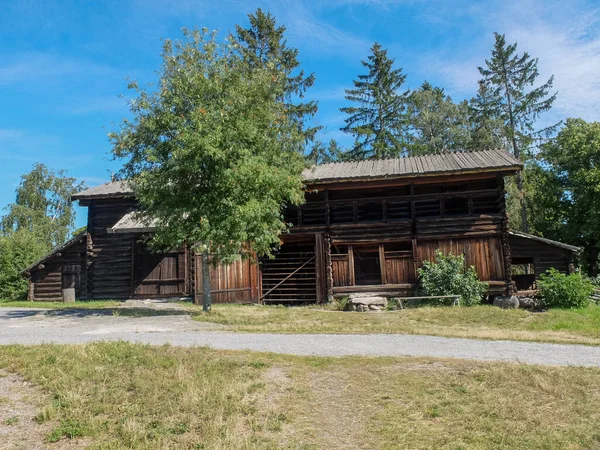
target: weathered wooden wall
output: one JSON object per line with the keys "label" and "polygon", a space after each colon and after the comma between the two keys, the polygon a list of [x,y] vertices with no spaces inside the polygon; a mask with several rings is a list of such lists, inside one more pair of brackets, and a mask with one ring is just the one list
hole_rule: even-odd
{"label": "weathered wooden wall", "polygon": [[138,298],[157,297],[165,298],[187,296],[190,292],[189,287],[191,268],[191,262],[188,250],[163,253],[154,253],[141,241],[134,238],[134,254],[133,296]]}
{"label": "weathered wooden wall", "polygon": [[[29,294],[30,300],[41,301],[62,301],[63,275],[63,267],[70,265],[73,266],[80,266],[81,270],[85,265],[85,237],[81,237],[70,245],[48,259],[31,271],[30,281],[32,285]],[[76,295],[81,295],[85,290],[85,277],[79,276],[76,288]]]}
{"label": "weathered wooden wall", "polygon": [[505,278],[503,267],[501,240],[498,235],[497,237],[482,237],[463,239],[437,239],[417,242],[417,250],[416,254],[417,264],[420,268],[425,260],[435,260],[435,251],[438,249],[446,254],[451,253],[455,255],[464,255],[466,266],[474,266],[481,281],[503,281]]}
{"label": "weathered wooden wall", "polygon": [[131,199],[116,199],[112,200],[93,200],[88,207],[88,228],[89,236],[87,252],[87,298],[104,299],[110,298],[123,299],[131,297],[132,293],[133,259],[133,244],[136,234],[117,234],[108,232],[123,216],[134,208],[136,202]]}
{"label": "weathered wooden wall", "polygon": [[[246,259],[236,261],[228,265],[219,265],[215,267],[211,267],[210,274],[210,278],[211,294],[213,303],[256,303],[259,299],[259,275],[258,264]],[[201,304],[203,292],[202,275],[202,259],[201,255],[196,255],[194,267],[195,273],[195,300]]]}
{"label": "weathered wooden wall", "polygon": [[510,235],[509,240],[511,251],[511,256],[516,263],[526,260],[531,260],[534,266],[535,276],[536,279],[543,273],[549,269],[554,268],[563,273],[568,273],[572,270],[570,266],[574,261],[575,255],[571,252],[565,249],[535,240],[519,236]]}

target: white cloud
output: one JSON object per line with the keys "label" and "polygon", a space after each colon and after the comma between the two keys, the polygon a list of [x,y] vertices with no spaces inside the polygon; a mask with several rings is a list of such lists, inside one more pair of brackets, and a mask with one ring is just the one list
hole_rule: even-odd
{"label": "white cloud", "polygon": [[9,85],[27,82],[37,80],[46,80],[79,74],[90,75],[115,75],[115,70],[108,66],[65,56],[56,55],[48,53],[23,53],[7,58],[3,58],[4,62],[0,67],[0,85]]}
{"label": "white cloud", "polygon": [[526,52],[539,59],[538,67],[540,74],[537,84],[543,84],[553,73],[555,77],[554,88],[559,93],[551,115],[561,118],[574,116],[590,120],[600,120],[600,78],[598,74],[600,67],[600,36],[599,7],[581,2],[566,2],[535,0],[512,0],[493,6],[488,3],[470,8],[466,13],[471,21],[482,27],[481,39],[472,42],[460,49],[442,48],[422,58],[421,65],[424,71],[434,71],[453,94],[460,96],[472,96],[476,89],[476,82],[480,77],[476,66],[484,64],[484,60],[489,57],[493,42],[492,32],[497,31],[506,34],[507,43],[518,42],[518,53]]}
{"label": "white cloud", "polygon": [[99,97],[79,97],[58,106],[57,110],[66,114],[75,116],[92,114],[97,113],[123,113],[127,112],[127,100],[123,97],[111,96]]}

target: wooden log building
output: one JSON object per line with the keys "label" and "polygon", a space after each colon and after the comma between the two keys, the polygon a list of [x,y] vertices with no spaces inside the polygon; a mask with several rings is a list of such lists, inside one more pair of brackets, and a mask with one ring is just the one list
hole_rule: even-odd
{"label": "wooden log building", "polygon": [[[300,207],[289,207],[284,211],[285,220],[291,224],[290,232],[282,236],[282,246],[273,259],[263,259],[257,265],[246,260],[211,269],[211,287],[214,302],[310,303],[356,292],[380,292],[392,295],[410,295],[416,287],[418,269],[424,261],[433,259],[436,250],[464,255],[467,264],[475,266],[479,277],[489,285],[489,294],[504,294],[513,287],[511,256],[521,265],[528,257],[536,268],[556,267],[563,271],[571,270],[579,248],[509,231],[505,203],[504,179],[521,169],[521,163],[502,150],[487,150],[476,152],[449,153],[405,158],[324,164],[305,170],[306,203]],[[154,230],[151,225],[139,223],[135,216],[136,200],[126,182],[112,182],[76,194],[72,198],[88,208],[87,232],[74,238],[25,270],[30,280],[29,300],[62,300],[64,289],[74,289],[77,299],[107,299],[185,297],[201,293],[201,258],[185,248],[162,254],[153,253],[143,244],[143,237]]]}

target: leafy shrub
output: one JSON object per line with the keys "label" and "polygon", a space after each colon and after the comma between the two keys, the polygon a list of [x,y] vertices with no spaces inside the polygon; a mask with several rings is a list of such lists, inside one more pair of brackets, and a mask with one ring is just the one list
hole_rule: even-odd
{"label": "leafy shrub", "polygon": [[574,273],[567,275],[552,268],[539,277],[538,284],[539,290],[545,306],[557,308],[579,308],[588,306],[590,302],[590,295],[594,292],[594,287],[591,281],[583,276],[579,273]]}
{"label": "leafy shrub", "polygon": [[419,270],[420,288],[423,293],[430,296],[460,295],[460,305],[469,306],[477,304],[481,302],[482,296],[487,289],[487,284],[479,280],[476,272],[473,266],[466,268],[463,254],[456,256],[452,254],[444,255],[441,251],[436,250],[435,261],[425,261],[423,266]]}
{"label": "leafy shrub", "polygon": [[49,250],[35,235],[27,230],[20,230],[6,236],[0,236],[0,298],[12,300],[27,299],[28,281],[21,273],[27,266],[34,262]]}

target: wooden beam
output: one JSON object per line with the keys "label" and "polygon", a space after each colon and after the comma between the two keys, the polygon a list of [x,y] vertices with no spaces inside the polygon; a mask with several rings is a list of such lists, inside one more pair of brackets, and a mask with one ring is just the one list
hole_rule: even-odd
{"label": "wooden beam", "polygon": [[354,258],[353,245],[348,245],[348,254],[349,276],[349,280],[350,286],[354,286],[355,284],[354,260]]}
{"label": "wooden beam", "polygon": [[380,269],[381,273],[381,280],[382,284],[387,284],[387,274],[386,269],[385,254],[384,245],[380,243],[379,248]]}

